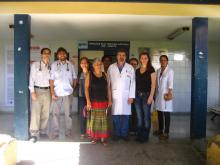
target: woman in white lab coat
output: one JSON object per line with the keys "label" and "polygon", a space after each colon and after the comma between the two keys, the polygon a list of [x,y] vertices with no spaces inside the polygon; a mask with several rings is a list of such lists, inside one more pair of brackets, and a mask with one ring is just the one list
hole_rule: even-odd
{"label": "woman in white lab coat", "polygon": [[170,117],[170,112],[174,111],[173,110],[173,102],[172,104],[173,96],[173,83],[174,73],[172,69],[168,66],[168,58],[166,55],[162,55],[161,54],[160,59],[161,68],[157,70],[157,83],[156,98],[155,105],[158,112],[159,130],[159,138],[161,139],[165,139],[165,140],[169,138]]}
{"label": "woman in white lab coat", "polygon": [[125,62],[126,58],[126,51],[122,50],[117,51],[116,59],[117,57],[117,62],[111,65],[110,66],[108,70],[109,84],[110,87],[112,92],[112,109],[113,131],[113,140],[119,140],[119,138],[121,138],[127,141],[128,139],[129,114],[130,116],[131,114],[131,105],[133,102],[134,97],[135,99],[135,72],[132,66],[129,64]]}

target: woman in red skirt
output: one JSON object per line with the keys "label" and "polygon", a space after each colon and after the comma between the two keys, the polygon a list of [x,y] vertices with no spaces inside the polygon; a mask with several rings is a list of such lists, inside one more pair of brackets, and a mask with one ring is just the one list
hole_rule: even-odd
{"label": "woman in red skirt", "polygon": [[111,94],[108,86],[106,73],[102,72],[102,63],[100,59],[96,58],[93,63],[93,71],[90,72],[87,76],[85,80],[85,92],[87,105],[87,109],[90,113],[90,117],[87,121],[87,133],[92,139],[92,144],[96,144],[97,140],[100,139],[103,144],[104,145],[108,144],[107,143],[106,139],[110,136],[109,132],[108,115],[108,110],[111,105]]}

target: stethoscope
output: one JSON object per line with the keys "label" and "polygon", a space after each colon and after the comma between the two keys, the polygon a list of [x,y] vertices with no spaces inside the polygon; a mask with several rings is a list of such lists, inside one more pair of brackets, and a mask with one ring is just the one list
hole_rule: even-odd
{"label": "stethoscope", "polygon": [[[40,64],[39,71],[42,71],[42,65],[40,60]],[[47,70],[51,70],[51,68],[49,64],[47,68],[49,69]]]}
{"label": "stethoscope", "polygon": [[[66,66],[66,71],[69,71],[69,65],[66,61],[67,68]],[[60,67],[61,65],[61,63],[57,62],[57,67]]]}

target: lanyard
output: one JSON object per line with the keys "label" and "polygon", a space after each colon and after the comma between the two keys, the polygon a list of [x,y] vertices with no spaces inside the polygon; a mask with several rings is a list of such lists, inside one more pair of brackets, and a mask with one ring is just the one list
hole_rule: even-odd
{"label": "lanyard", "polygon": [[[42,65],[40,60],[40,64],[39,71],[42,71]],[[51,68],[49,64],[47,67],[48,70],[51,70]],[[47,64],[46,63],[46,65],[47,65]]]}

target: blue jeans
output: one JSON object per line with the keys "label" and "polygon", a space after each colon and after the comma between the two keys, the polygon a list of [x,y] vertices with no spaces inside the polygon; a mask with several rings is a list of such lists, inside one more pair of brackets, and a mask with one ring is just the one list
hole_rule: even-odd
{"label": "blue jeans", "polygon": [[126,137],[128,136],[129,120],[129,115],[112,115],[113,125],[113,132],[114,136],[121,137]]}
{"label": "blue jeans", "polygon": [[83,109],[86,104],[86,100],[85,97],[78,97],[78,110],[80,113],[80,128],[81,134],[85,134],[86,132],[86,117],[83,116]]}
{"label": "blue jeans", "polygon": [[135,101],[135,105],[137,116],[137,137],[139,140],[146,141],[149,139],[149,135],[151,126],[151,103],[149,106],[147,103],[147,95],[143,94],[145,95],[140,96],[136,96]]}

